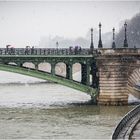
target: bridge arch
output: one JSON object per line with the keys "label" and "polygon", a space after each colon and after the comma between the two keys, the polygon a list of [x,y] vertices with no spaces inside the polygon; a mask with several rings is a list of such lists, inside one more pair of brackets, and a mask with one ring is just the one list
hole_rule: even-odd
{"label": "bridge arch", "polygon": [[14,62],[9,62],[8,65],[16,65],[14,66],[18,65]]}
{"label": "bridge arch", "polygon": [[61,76],[66,77],[66,64],[63,62],[59,62],[55,64],[55,74]]}
{"label": "bridge arch", "polygon": [[140,86],[140,66],[139,68],[135,68],[134,71],[133,69],[129,77],[128,78],[127,86],[128,90],[128,93],[132,94],[134,97],[135,95],[135,97],[140,99],[140,88],[139,90]]}
{"label": "bridge arch", "polygon": [[81,74],[82,68],[81,63],[77,63],[77,62],[73,64],[72,67],[73,80],[80,82],[81,82]]}
{"label": "bridge arch", "polygon": [[42,62],[38,64],[38,70],[44,71],[50,73],[51,73],[51,64],[47,62]]}
{"label": "bridge arch", "polygon": [[24,62],[22,65],[22,66],[27,68],[31,68],[35,69],[35,64],[31,62]]}

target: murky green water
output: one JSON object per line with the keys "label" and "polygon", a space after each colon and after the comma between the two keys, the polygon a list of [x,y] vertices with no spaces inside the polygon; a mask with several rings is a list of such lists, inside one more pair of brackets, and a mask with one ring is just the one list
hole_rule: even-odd
{"label": "murky green water", "polygon": [[85,105],[87,106],[82,105],[84,106],[80,106],[58,107],[54,107],[50,109],[32,108],[25,109],[21,108],[1,108],[0,111],[0,138],[4,139],[8,138],[11,139],[22,138],[26,139],[33,138],[44,139],[49,138],[47,139],[53,138],[57,139],[58,138],[65,138],[80,139],[85,138],[83,139],[92,138],[110,138],[113,129],[116,124],[121,117],[133,107],[109,107],[97,106]]}
{"label": "murky green water", "polygon": [[[49,83],[43,83],[40,80],[19,75],[15,75],[10,73],[1,72],[0,79],[0,139],[54,139],[69,139],[89,139],[87,138],[93,139],[97,138],[102,139],[106,138],[106,139],[110,138],[114,128],[122,116],[134,107],[132,106],[125,106],[111,107],[103,106],[87,105],[86,102],[90,101],[90,96],[86,94],[63,86],[55,84]],[[33,84],[27,84],[31,82]]]}
{"label": "murky green water", "polygon": [[48,139],[52,138],[56,139],[60,138],[67,139],[65,138],[77,139],[81,139],[106,138],[106,139],[110,138],[113,130],[121,117],[130,110],[134,106],[125,106],[111,107],[103,106],[87,105],[83,103],[86,102],[91,98],[85,94],[75,90],[58,85],[54,84],[39,83],[37,84],[30,84],[32,85],[24,84],[10,84],[0,85],[1,92],[0,93],[0,138],[3,139],[32,139],[36,138],[39,139]]}

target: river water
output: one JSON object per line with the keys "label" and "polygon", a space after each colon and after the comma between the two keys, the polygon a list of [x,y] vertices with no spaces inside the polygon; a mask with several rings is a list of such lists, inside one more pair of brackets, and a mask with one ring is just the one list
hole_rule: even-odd
{"label": "river water", "polygon": [[122,116],[135,106],[119,106],[115,107],[109,106],[98,106],[89,104],[90,96],[84,93],[56,84],[52,83],[48,83],[44,81],[33,78],[0,72],[0,76],[1,77],[0,84],[0,139],[59,139],[57,138],[66,139],[68,138],[73,139],[93,139],[97,138],[104,139],[109,139],[116,125],[119,121]]}

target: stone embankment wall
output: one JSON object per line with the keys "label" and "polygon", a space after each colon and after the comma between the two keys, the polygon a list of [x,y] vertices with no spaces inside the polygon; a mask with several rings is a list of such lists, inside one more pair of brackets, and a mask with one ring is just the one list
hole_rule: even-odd
{"label": "stone embankment wall", "polygon": [[[133,138],[135,139],[140,138],[140,132],[139,134],[134,133],[135,131],[136,126],[137,128],[140,129],[140,127],[138,127],[137,126],[139,126],[140,122],[140,105],[137,106],[132,110],[125,115],[118,124],[115,129],[112,135],[112,139],[133,139]],[[138,130],[139,133],[140,130]]]}

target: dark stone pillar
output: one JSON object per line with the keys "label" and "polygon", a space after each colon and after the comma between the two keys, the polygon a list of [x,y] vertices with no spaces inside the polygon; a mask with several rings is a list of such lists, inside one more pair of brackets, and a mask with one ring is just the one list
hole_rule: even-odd
{"label": "dark stone pillar", "polygon": [[23,64],[19,62],[15,63],[18,65],[16,66],[22,67]]}
{"label": "dark stone pillar", "polygon": [[70,64],[66,64],[66,78],[72,80],[73,79],[72,74],[72,65]]}
{"label": "dark stone pillar", "polygon": [[20,63],[20,67],[23,67],[23,65],[24,64]]}
{"label": "dark stone pillar", "polygon": [[87,63],[86,66],[86,85],[90,85],[90,67]]}
{"label": "dark stone pillar", "polygon": [[86,79],[85,75],[86,71],[85,68],[85,64],[81,64],[81,77],[82,75],[81,79],[81,83],[84,84],[85,84]]}
{"label": "dark stone pillar", "polygon": [[38,70],[38,64],[35,64],[35,70]]}
{"label": "dark stone pillar", "polygon": [[91,65],[91,69],[92,79],[92,87],[94,88],[98,88],[99,80],[97,73],[98,71],[96,64],[96,62],[95,62]]}
{"label": "dark stone pillar", "polygon": [[51,74],[54,75],[55,75],[55,64],[53,62],[51,65]]}
{"label": "dark stone pillar", "polygon": [[82,78],[81,83],[85,85],[90,85],[90,66],[87,64],[81,64],[82,68],[81,71],[81,75],[82,77],[81,80]]}

